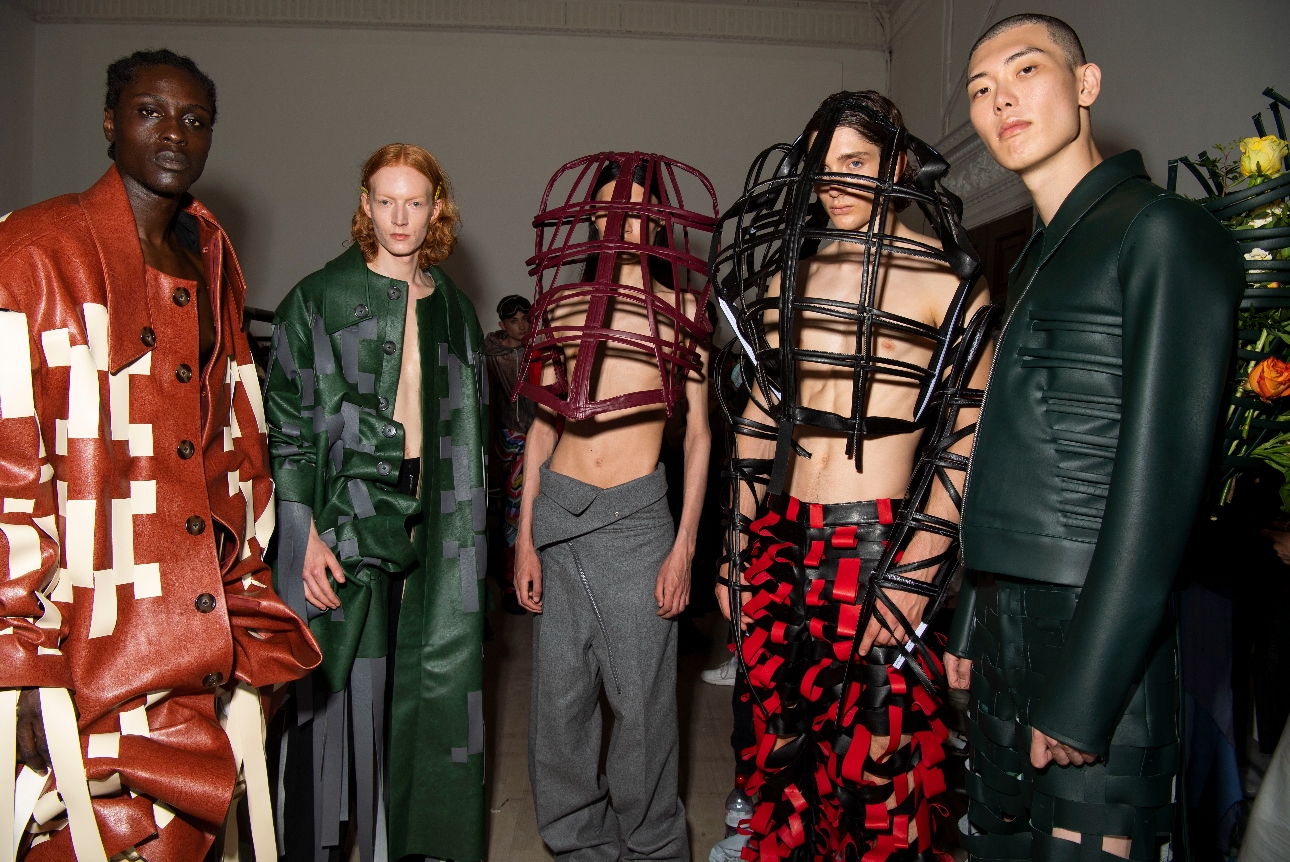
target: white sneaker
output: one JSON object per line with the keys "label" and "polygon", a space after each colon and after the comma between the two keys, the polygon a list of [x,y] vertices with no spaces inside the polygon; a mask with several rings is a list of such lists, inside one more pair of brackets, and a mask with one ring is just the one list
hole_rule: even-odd
{"label": "white sneaker", "polygon": [[703,681],[710,684],[726,686],[734,686],[738,670],[738,657],[732,655],[729,661],[716,668],[703,671],[700,676]]}
{"label": "white sneaker", "polygon": [[716,844],[710,852],[709,862],[739,862],[743,849],[751,837],[746,834],[737,834],[726,838]]}

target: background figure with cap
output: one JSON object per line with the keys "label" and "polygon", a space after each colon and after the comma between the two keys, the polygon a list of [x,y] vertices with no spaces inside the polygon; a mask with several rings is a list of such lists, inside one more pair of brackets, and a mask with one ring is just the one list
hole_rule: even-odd
{"label": "background figure with cap", "polygon": [[[494,479],[501,490],[499,506],[505,544],[503,567],[499,573],[503,608],[510,614],[524,614],[515,597],[514,576],[514,553],[522,494],[526,434],[534,418],[535,404],[529,399],[520,395],[512,400],[523,363],[524,341],[530,330],[530,302],[522,296],[513,294],[502,298],[497,307],[500,329],[484,336],[484,352],[493,391],[497,393],[493,413],[492,443]],[[539,377],[530,382],[541,382]]]}

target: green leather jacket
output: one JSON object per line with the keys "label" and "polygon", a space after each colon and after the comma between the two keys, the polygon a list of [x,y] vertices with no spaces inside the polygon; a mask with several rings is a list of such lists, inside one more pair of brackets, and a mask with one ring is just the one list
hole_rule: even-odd
{"label": "green leather jacket", "polygon": [[[1039,225],[1009,276],[1007,320],[998,341],[966,483],[961,542],[967,568],[1083,588],[1057,666],[1033,719],[1036,729],[1082,750],[1103,753],[1160,622],[1206,484],[1234,333],[1234,315],[1245,284],[1240,254],[1227,231],[1200,207],[1151,183],[1138,151],[1129,151],[1099,163],[1069,194],[1049,225]],[[966,578],[948,650],[968,659],[974,600],[970,579]]]}

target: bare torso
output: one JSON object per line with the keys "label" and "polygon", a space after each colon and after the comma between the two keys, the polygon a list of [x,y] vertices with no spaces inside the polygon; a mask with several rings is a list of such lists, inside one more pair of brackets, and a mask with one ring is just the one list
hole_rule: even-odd
{"label": "bare torso", "polygon": [[[846,453],[846,435],[799,424],[794,438],[812,457],[791,455],[785,490],[802,500],[825,503],[904,497],[910,477],[921,432],[861,438],[861,470]],[[888,253],[881,260],[875,304],[880,310],[938,327],[958,285],[958,277],[941,263]],[[857,302],[863,264],[863,246],[836,241],[800,263],[798,295]],[[799,403],[805,407],[846,416],[851,413],[852,369],[800,362],[797,366]],[[862,402],[864,416],[911,420],[918,390],[917,382],[881,372],[873,375]],[[847,354],[855,353],[856,324],[810,312],[798,312],[794,335],[797,347]],[[887,328],[875,327],[873,351],[880,357],[925,367],[931,358],[932,342]],[[764,316],[769,343],[778,345],[778,312],[769,310]],[[922,236],[899,224],[898,234],[939,248],[936,238]],[[779,277],[774,278],[768,294],[779,295]]]}
{"label": "bare torso", "polygon": [[409,285],[410,293],[406,307],[405,324],[400,370],[393,417],[404,428],[404,458],[421,458],[423,432],[422,411],[422,371],[418,324],[416,314],[417,301],[433,294],[433,286],[428,287],[415,283]]}
{"label": "bare torso", "polygon": [[[612,487],[652,473],[657,467],[666,417],[663,406],[649,405],[603,413],[582,421],[567,421],[550,461],[551,470],[598,487]],[[659,388],[660,377],[653,355],[625,346],[602,341],[597,363],[589,382],[589,398],[603,400],[628,393]],[[610,298],[605,327],[648,335],[649,319],[643,306],[621,298]],[[552,327],[583,325],[589,301],[568,301],[557,304],[547,317]],[[620,266],[616,279],[624,284],[641,286],[640,266],[633,263]],[[657,323],[660,338],[671,340],[675,327],[670,319],[660,314]],[[578,353],[578,346],[565,346],[566,373],[571,376]],[[690,293],[681,293],[682,313],[693,318],[696,300]],[[655,295],[670,300],[673,292],[655,282]]]}

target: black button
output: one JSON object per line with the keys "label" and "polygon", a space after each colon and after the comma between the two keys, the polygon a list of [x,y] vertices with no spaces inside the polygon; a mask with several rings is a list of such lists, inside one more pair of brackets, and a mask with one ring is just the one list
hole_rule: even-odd
{"label": "black button", "polygon": [[178,457],[184,460],[191,458],[195,452],[195,447],[191,440],[183,440],[178,445],[176,450]]}
{"label": "black button", "polygon": [[394,301],[400,299],[402,291],[399,287],[390,287],[387,291],[387,296],[389,300]]}
{"label": "black button", "polygon": [[368,313],[368,307],[363,304],[357,304],[354,309],[354,315],[357,317],[365,317]]}
{"label": "black button", "polygon": [[216,600],[210,593],[203,593],[196,598],[195,603],[195,607],[200,613],[207,614],[213,611],[216,606]]}
{"label": "black button", "polygon": [[384,411],[389,409],[389,399],[381,395],[378,399],[378,406],[379,410]]}
{"label": "black button", "polygon": [[397,434],[397,430],[395,426],[388,424],[382,426],[381,433],[387,438],[392,438]]}
{"label": "black button", "polygon": [[388,462],[382,461],[378,462],[377,469],[378,474],[382,476],[386,476],[390,474],[391,470],[391,466]]}
{"label": "black button", "polygon": [[191,299],[190,292],[185,288],[181,286],[176,288],[172,294],[173,302],[178,306],[182,307],[187,305]]}
{"label": "black button", "polygon": [[191,516],[186,520],[185,525],[187,532],[194,536],[198,536],[204,532],[205,526],[204,520],[198,516]]}
{"label": "black button", "polygon": [[385,341],[382,346],[383,352],[387,355],[393,355],[397,349],[397,345],[392,341]]}
{"label": "black button", "polygon": [[192,370],[190,366],[186,364],[180,364],[176,370],[175,374],[176,378],[180,383],[185,384],[189,382],[192,378]]}
{"label": "black button", "polygon": [[221,684],[223,680],[222,673],[214,672],[204,676],[202,680],[202,685],[205,687],[212,688]]}
{"label": "black button", "polygon": [[150,348],[154,347],[156,342],[156,338],[154,330],[150,327],[144,326],[141,331],[140,336],[141,342],[146,346]]}

